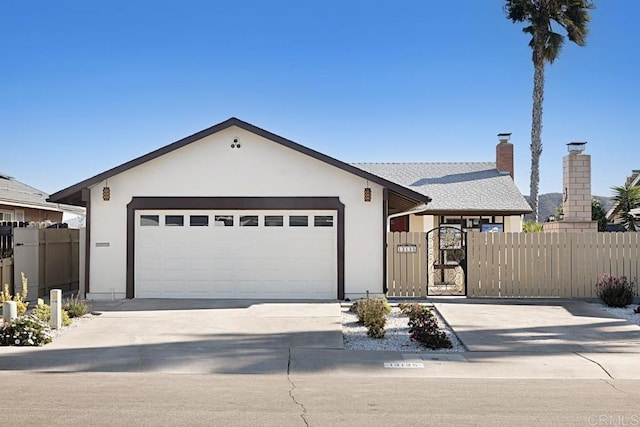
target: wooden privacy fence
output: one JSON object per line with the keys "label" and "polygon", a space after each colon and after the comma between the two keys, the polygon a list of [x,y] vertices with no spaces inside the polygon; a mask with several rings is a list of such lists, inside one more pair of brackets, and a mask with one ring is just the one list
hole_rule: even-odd
{"label": "wooden privacy fence", "polygon": [[602,275],[624,276],[636,281],[636,294],[638,294],[637,280],[640,270],[640,233],[484,233],[475,232],[467,234],[467,295],[471,297],[578,297],[587,298],[596,297],[595,285]]}
{"label": "wooden privacy fence", "polygon": [[38,295],[41,296],[47,295],[51,289],[60,289],[64,292],[73,291],[77,291],[79,284],[79,229],[59,228],[61,229],[38,229],[38,235],[39,245],[38,264],[39,280]]}
{"label": "wooden privacy fence", "polygon": [[9,285],[9,291],[13,294],[13,258],[0,258],[0,289],[4,289],[5,284]]}
{"label": "wooden privacy fence", "polygon": [[426,297],[427,274],[426,255],[426,233],[422,232],[389,232],[387,235],[387,281],[388,291],[387,295],[393,297]]}

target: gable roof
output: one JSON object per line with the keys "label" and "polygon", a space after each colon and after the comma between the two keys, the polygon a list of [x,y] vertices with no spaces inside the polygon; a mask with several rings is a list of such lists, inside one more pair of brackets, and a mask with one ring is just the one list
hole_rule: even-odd
{"label": "gable roof", "polygon": [[497,170],[495,163],[488,162],[484,163],[354,163],[356,167],[423,194],[429,194],[433,199],[425,213],[468,212],[492,212],[508,214],[522,214],[531,212],[532,210],[508,173],[502,173]]}
{"label": "gable roof", "polygon": [[48,194],[42,191],[23,183],[4,173],[0,173],[0,205],[12,206],[20,208],[28,208],[51,211],[62,212],[66,212],[84,215],[84,210],[75,206],[70,206],[47,202]]}
{"label": "gable roof", "polygon": [[401,204],[409,208],[422,203],[428,203],[432,200],[426,193],[418,192],[353,166],[267,131],[236,118],[232,118],[137,158],[87,179],[51,195],[48,200],[52,202],[66,203],[85,207],[86,202],[82,200],[82,190],[118,174],[190,144],[201,139],[231,127],[235,126],[296,151],[378,184],[388,189],[393,193],[389,196]]}

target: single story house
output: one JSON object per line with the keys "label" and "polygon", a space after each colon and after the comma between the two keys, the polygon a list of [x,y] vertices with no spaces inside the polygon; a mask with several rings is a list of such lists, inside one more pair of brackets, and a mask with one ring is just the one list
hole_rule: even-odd
{"label": "single story house", "polygon": [[47,201],[49,194],[23,183],[4,173],[0,173],[0,222],[12,222],[41,223],[45,222],[58,223],[62,222],[64,211],[76,215],[84,215],[84,208],[73,206],[68,206]]}
{"label": "single story house", "polygon": [[[421,212],[433,202],[424,187],[400,180],[367,166],[345,163],[235,118],[221,123],[104,172],[51,195],[49,201],[86,207],[85,288],[89,299],[122,298],[254,298],[277,299],[356,299],[368,293],[378,294],[386,291],[386,242],[389,217],[409,212]],[[517,209],[503,211],[516,214]]]}
{"label": "single story house", "polygon": [[441,163],[373,163],[353,164],[359,168],[400,185],[429,196],[433,199],[426,207],[408,215],[391,216],[389,231],[428,231],[441,226],[453,226],[468,231],[474,230],[485,231],[521,232],[523,216],[532,210],[513,181],[513,146],[504,139],[497,146],[497,162]]}

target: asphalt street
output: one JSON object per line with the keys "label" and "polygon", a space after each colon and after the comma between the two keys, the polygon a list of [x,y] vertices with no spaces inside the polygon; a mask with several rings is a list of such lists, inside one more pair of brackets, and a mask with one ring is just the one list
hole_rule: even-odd
{"label": "asphalt street", "polygon": [[458,379],[258,375],[200,375],[149,373],[66,373],[2,372],[3,393],[0,402],[3,426],[59,425],[74,426],[219,426],[338,426],[491,425],[514,426],[565,425],[586,426],[627,426],[640,425],[640,382],[623,380]]}

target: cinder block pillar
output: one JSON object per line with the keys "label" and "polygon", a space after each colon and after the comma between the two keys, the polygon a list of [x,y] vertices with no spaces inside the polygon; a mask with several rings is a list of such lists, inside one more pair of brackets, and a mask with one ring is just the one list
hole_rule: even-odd
{"label": "cinder block pillar", "polygon": [[563,159],[563,219],[559,221],[544,224],[543,228],[545,232],[597,232],[597,222],[591,219],[591,156],[583,153],[585,143],[569,143],[569,152]]}

